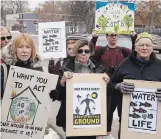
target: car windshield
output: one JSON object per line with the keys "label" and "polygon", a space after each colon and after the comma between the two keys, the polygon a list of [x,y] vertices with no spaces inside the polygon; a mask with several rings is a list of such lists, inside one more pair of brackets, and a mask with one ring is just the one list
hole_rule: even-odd
{"label": "car windshield", "polygon": [[[132,48],[132,45],[131,38],[123,37],[118,37],[117,40],[117,45],[121,47],[126,47],[130,49]],[[107,40],[105,36],[99,36],[97,41],[96,46],[102,46],[103,47],[107,45],[108,44]]]}

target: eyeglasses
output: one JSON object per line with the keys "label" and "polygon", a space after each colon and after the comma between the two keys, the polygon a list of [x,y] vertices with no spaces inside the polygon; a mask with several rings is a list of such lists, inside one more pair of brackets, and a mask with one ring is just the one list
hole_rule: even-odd
{"label": "eyeglasses", "polygon": [[152,47],[152,45],[148,44],[141,44],[136,46],[141,47],[143,48],[144,46],[148,48]]}
{"label": "eyeglasses", "polygon": [[2,41],[7,39],[8,40],[12,39],[12,36],[9,36],[5,37],[1,37],[1,39]]}
{"label": "eyeglasses", "polygon": [[118,36],[116,35],[118,34],[109,34],[109,36],[114,37]]}
{"label": "eyeglasses", "polygon": [[82,50],[84,49],[79,49],[78,52],[78,54],[82,54],[84,52],[86,54],[90,53],[90,51],[91,50],[87,49]]}

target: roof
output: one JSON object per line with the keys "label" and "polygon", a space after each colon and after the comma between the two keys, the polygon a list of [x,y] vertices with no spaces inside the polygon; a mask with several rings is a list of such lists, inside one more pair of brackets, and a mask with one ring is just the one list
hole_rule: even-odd
{"label": "roof", "polygon": [[69,35],[67,36],[67,40],[76,40],[83,39],[87,39],[87,35],[83,34],[72,34],[74,35]]}
{"label": "roof", "polygon": [[15,24],[11,27],[23,27],[23,25],[21,24]]}
{"label": "roof", "polygon": [[28,87],[15,96],[10,99],[13,99],[19,96],[24,93],[28,88],[32,94],[38,102],[40,104],[42,103],[39,101],[34,93],[30,87],[29,85]]}

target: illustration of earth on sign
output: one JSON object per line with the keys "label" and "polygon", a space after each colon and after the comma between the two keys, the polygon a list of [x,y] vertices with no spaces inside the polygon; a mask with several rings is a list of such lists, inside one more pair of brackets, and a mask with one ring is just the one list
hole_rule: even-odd
{"label": "illustration of earth on sign", "polygon": [[135,7],[133,3],[118,2],[96,1],[96,11],[95,26],[96,32],[100,34],[110,33],[125,34],[130,34],[130,32],[134,30],[134,11]]}
{"label": "illustration of earth on sign", "polygon": [[19,97],[15,99],[14,99],[11,105],[10,112],[11,119],[16,122],[21,123],[26,123],[33,119],[36,113],[36,106],[35,102],[31,99],[27,97]]}

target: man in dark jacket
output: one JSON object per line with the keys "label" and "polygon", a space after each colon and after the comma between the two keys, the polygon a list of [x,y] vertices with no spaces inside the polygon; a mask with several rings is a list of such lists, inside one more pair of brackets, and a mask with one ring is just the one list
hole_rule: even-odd
{"label": "man in dark jacket", "polygon": [[[144,33],[140,33],[137,38],[135,44],[135,51],[132,52],[130,56],[123,61],[114,74],[110,81],[108,89],[108,93],[111,93],[112,99],[119,98],[120,101],[121,99],[121,103],[119,107],[119,112],[120,117],[122,113],[122,93],[130,93],[134,91],[134,84],[128,83],[123,82],[124,79],[142,80],[153,81],[161,81],[161,73],[160,75],[161,67],[161,62],[160,60],[156,58],[156,56],[153,51],[153,47],[152,36],[149,34],[145,32]],[[157,96],[160,97],[161,95],[161,89],[158,89]],[[111,107],[111,111],[114,111],[116,107],[112,106],[114,107]],[[119,134],[119,139],[120,137],[120,132]],[[121,118],[120,121],[121,123]]]}

